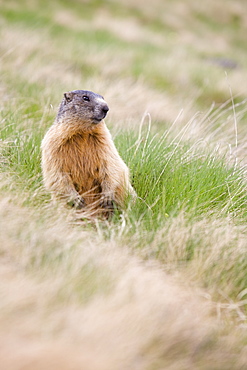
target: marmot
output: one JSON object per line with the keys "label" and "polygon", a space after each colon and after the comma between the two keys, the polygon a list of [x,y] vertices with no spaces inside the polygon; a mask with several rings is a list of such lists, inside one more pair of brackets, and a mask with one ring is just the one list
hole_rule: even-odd
{"label": "marmot", "polygon": [[102,96],[87,90],[76,90],[65,93],[59,108],[55,121],[46,134],[42,142],[42,169],[45,188],[51,192],[53,198],[59,198],[65,200],[67,204],[79,209],[89,210],[93,216],[103,214],[106,218],[113,212],[114,206],[123,207],[128,194],[135,194],[130,182],[128,168],[120,156],[114,144],[110,133],[103,120],[109,109],[107,104]]}

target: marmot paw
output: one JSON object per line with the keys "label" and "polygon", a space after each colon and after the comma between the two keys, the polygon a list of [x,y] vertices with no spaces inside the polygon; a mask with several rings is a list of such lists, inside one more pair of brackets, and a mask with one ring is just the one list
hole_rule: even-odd
{"label": "marmot paw", "polygon": [[109,197],[105,197],[101,200],[100,205],[100,207],[104,209],[109,211],[113,211],[115,207],[115,202]]}
{"label": "marmot paw", "polygon": [[77,197],[79,198],[76,198],[68,202],[68,205],[78,210],[79,209],[80,209],[84,208],[86,204],[85,203],[84,199],[81,197]]}

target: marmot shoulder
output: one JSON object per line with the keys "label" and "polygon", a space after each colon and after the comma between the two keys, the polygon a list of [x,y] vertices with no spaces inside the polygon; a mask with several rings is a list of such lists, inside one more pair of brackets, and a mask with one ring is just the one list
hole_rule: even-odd
{"label": "marmot shoulder", "polygon": [[77,209],[89,210],[91,214],[108,216],[112,213],[114,206],[123,207],[128,194],[135,194],[129,179],[129,170],[116,149],[110,133],[103,120],[109,109],[107,104],[102,96],[86,90],[74,90],[64,94],[55,121],[46,134],[42,142],[42,168],[44,184],[47,190],[51,192],[53,198],[61,199]]}

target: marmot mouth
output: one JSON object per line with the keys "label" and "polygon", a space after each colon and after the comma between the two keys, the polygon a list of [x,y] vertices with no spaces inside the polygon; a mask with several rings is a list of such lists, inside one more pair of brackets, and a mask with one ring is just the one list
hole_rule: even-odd
{"label": "marmot mouth", "polygon": [[98,118],[94,117],[93,119],[93,123],[97,124],[101,122],[103,118]]}
{"label": "marmot mouth", "polygon": [[106,113],[101,113],[103,114],[93,117],[93,120],[97,123],[98,123],[103,120],[106,116]]}

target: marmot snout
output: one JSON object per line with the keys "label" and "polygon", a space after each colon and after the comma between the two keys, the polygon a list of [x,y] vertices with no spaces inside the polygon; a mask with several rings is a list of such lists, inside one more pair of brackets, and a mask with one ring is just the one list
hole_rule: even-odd
{"label": "marmot snout", "polygon": [[119,155],[110,135],[109,131],[103,121],[109,109],[107,104],[102,96],[89,91],[81,90],[76,90],[65,93],[55,121],[46,134],[42,142],[42,168],[45,187],[52,193],[54,198],[60,198],[78,209],[83,208],[96,215],[103,214],[107,217],[113,211],[114,205],[122,207],[128,194],[134,194],[129,178],[128,168]]}

